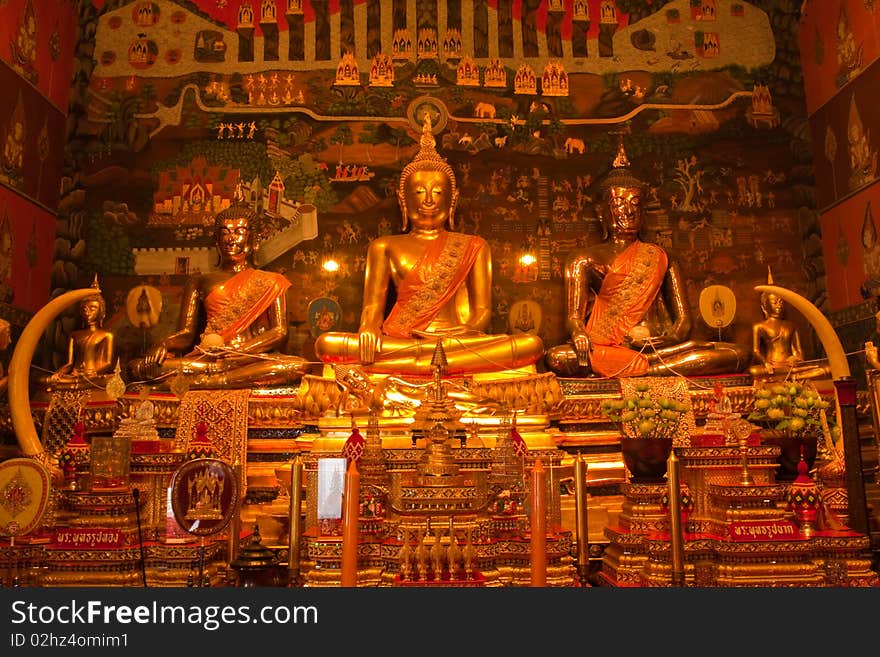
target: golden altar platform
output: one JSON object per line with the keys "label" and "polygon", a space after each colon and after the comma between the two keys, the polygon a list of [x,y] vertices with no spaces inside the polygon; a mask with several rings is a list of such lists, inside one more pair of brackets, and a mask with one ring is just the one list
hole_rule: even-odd
{"label": "golden altar platform", "polygon": [[[510,382],[486,382],[503,388],[490,390],[541,412],[516,418],[530,449],[524,464],[527,469],[540,456],[558,493],[549,497],[548,582],[553,585],[571,585],[574,536],[573,457],[578,452],[588,464],[589,518],[589,552],[604,584],[618,586],[661,586],[668,582],[668,547],[659,500],[661,493],[646,491],[627,483],[617,432],[598,409],[602,400],[619,396],[619,384],[614,380],[566,379],[547,374],[535,376],[528,396],[514,390]],[[338,578],[341,538],[318,532],[309,500],[316,496],[312,475],[320,457],[338,455],[350,430],[350,418],[334,418],[340,388],[328,378],[307,376],[299,387],[251,390],[246,403],[247,441],[242,527],[257,521],[265,543],[282,559],[287,547],[288,499],[279,475],[300,454],[306,470],[303,567],[311,586],[332,585]],[[743,586],[774,576],[792,586],[826,586],[833,582],[872,586],[867,538],[848,535],[817,535],[806,541],[776,541],[764,546],[719,538],[718,528],[696,513],[686,543],[686,573],[688,585]],[[112,407],[97,401],[82,407],[89,435],[108,433],[145,398],[154,403],[156,424],[164,446],[156,453],[131,455],[132,481],[144,491],[142,514],[150,586],[185,586],[200,552],[196,541],[167,540],[165,489],[170,476],[185,456],[174,444],[182,401],[171,393],[131,391]],[[361,584],[408,586],[413,582],[400,580],[400,552],[407,530],[413,540],[420,525],[397,518],[381,531],[365,517],[358,574]],[[463,586],[527,585],[528,581],[528,540],[509,534],[493,541],[472,543],[474,560],[483,565],[479,577],[459,583]],[[684,476],[700,508],[709,508],[709,487],[729,484],[739,464],[735,448],[688,447],[680,450]],[[45,534],[39,543],[5,548],[6,582],[11,582],[11,563],[33,565],[16,569],[20,577],[61,586],[78,581],[70,551],[48,549]],[[398,418],[380,418],[383,464],[391,478],[416,470],[426,445],[423,435]],[[491,419],[454,433],[452,453],[463,473],[488,473],[502,422]],[[752,398],[752,380],[747,374],[728,377],[698,377],[691,382],[690,395],[697,422],[705,421],[714,384],[720,380],[737,413],[748,414]],[[440,544],[448,551],[453,534],[462,548],[469,532],[474,538],[489,527],[494,534],[517,522],[501,513],[491,520],[478,520],[476,516],[457,518],[450,534],[447,516],[434,518],[430,527],[442,526]],[[124,550],[117,555],[116,576],[96,570],[88,581],[138,586],[141,575],[132,566],[140,557]],[[771,486],[772,455],[753,445],[748,459],[761,485]],[[212,583],[222,582],[226,547],[221,540],[209,545],[205,554]],[[781,571],[742,564],[764,561],[787,551],[796,556]],[[33,417],[40,429],[49,404],[38,401],[31,404]],[[869,414],[868,400],[863,395],[859,401],[861,418]],[[425,530],[422,540],[429,550],[435,539]],[[80,551],[77,558],[97,557]]]}

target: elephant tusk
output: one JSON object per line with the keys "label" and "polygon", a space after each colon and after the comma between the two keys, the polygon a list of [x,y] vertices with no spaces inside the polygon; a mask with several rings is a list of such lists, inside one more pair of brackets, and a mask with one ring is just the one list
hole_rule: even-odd
{"label": "elephant tusk", "polygon": [[40,339],[51,322],[68,307],[86,298],[101,293],[98,287],[90,287],[66,292],[53,299],[37,312],[26,325],[16,345],[9,364],[8,381],[8,398],[13,428],[21,451],[26,456],[40,459],[44,454],[44,448],[37,434],[31,413],[29,393],[29,378],[32,359]]}

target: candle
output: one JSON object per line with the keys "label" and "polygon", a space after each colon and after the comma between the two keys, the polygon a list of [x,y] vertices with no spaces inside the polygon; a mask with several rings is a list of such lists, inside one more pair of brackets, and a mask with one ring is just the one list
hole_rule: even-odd
{"label": "candle", "polygon": [[342,573],[341,580],[341,587],[357,587],[358,514],[359,492],[359,474],[356,463],[353,459],[349,464],[345,479],[343,509]]}
{"label": "candle", "polygon": [[547,569],[546,550],[546,498],[545,494],[546,482],[546,473],[539,458],[535,463],[532,474],[531,553],[531,587],[546,587],[546,573]]}
{"label": "candle", "polygon": [[575,475],[576,485],[575,489],[577,542],[577,568],[581,586],[587,586],[589,571],[589,549],[588,516],[586,486],[586,465],[580,453],[578,453],[575,463]]}
{"label": "candle", "polygon": [[671,560],[671,586],[685,586],[684,570],[683,537],[682,531],[680,490],[679,479],[679,462],[673,450],[667,461],[670,528]]}
{"label": "candle", "polygon": [[302,530],[302,519],[301,512],[303,467],[300,457],[297,457],[291,467],[290,501],[289,516],[289,539],[288,562],[289,581],[292,585],[296,585],[299,576],[300,564],[300,546]]}

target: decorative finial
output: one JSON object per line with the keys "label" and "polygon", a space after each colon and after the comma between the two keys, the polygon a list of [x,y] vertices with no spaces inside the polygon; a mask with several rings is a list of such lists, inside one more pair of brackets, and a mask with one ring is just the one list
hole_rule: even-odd
{"label": "decorative finial", "polygon": [[79,444],[86,443],[85,438],[85,425],[81,420],[75,423],[73,436],[71,440],[72,443]]}
{"label": "decorative finial", "polygon": [[767,285],[774,285],[774,282],[770,265],[768,265],[767,272]]}
{"label": "decorative finial", "polygon": [[623,136],[621,135],[619,139],[617,154],[613,162],[613,168],[626,168],[630,166],[630,162],[626,153],[624,145]]}
{"label": "decorative finial", "polygon": [[422,130],[422,134],[419,141],[420,147],[419,151],[413,159],[413,162],[424,161],[424,160],[445,162],[436,150],[436,140],[433,133],[430,115],[426,113],[423,119]]}
{"label": "decorative finial", "polygon": [[512,443],[515,455],[520,458],[524,458],[528,451],[528,447],[524,439],[518,430],[516,416],[517,418],[516,410],[513,410],[510,432],[510,439]]}
{"label": "decorative finial", "polygon": [[105,388],[105,392],[110,399],[115,400],[122,396],[126,390],[126,384],[121,375],[120,363],[117,359],[113,375],[108,382]]}
{"label": "decorative finial", "polygon": [[100,291],[100,285],[99,287],[98,277],[97,273],[95,273],[93,281],[91,287],[95,289],[96,290]]}
{"label": "decorative finial", "polygon": [[228,207],[218,212],[215,218],[215,226],[229,219],[245,218],[250,222],[258,221],[258,215],[254,208],[247,198],[245,192],[241,177],[240,175],[235,186],[231,203]]}
{"label": "decorative finial", "polygon": [[617,153],[612,163],[612,168],[600,186],[603,191],[608,194],[612,188],[620,188],[644,190],[646,186],[644,182],[635,176],[630,169],[631,163],[625,150],[623,137],[623,133],[619,133]]}
{"label": "decorative finial", "polygon": [[442,340],[438,340],[433,353],[431,361],[431,367],[438,368],[442,373],[448,368],[448,360],[444,348],[442,344]]}
{"label": "decorative finial", "polygon": [[233,196],[233,204],[243,204],[246,202],[242,185],[241,176],[239,176],[238,180],[237,180]]}

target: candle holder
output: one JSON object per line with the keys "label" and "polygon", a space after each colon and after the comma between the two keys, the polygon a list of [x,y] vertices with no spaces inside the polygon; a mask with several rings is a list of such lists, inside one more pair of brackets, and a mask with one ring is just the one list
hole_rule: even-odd
{"label": "candle holder", "polygon": [[732,428],[732,432],[737,441],[739,447],[741,458],[741,467],[740,484],[744,486],[752,486],[755,482],[749,470],[748,459],[748,448],[747,444],[748,438],[752,431],[752,425],[746,420],[740,420],[735,422]]}
{"label": "candle holder", "polygon": [[301,585],[300,572],[300,556],[302,532],[302,514],[301,510],[302,498],[303,466],[301,458],[297,456],[291,467],[291,477],[289,493],[289,532],[288,555],[288,576],[289,586],[294,587]]}
{"label": "candle holder", "polygon": [[587,466],[579,452],[575,461],[575,478],[577,533],[577,570],[579,581],[582,587],[589,586],[588,580],[590,571],[589,554],[589,539],[586,482],[586,472]]}
{"label": "candle holder", "polygon": [[669,527],[671,558],[671,586],[676,587],[685,587],[684,550],[684,542],[682,528],[680,474],[678,458],[673,450],[668,459],[668,467]]}

